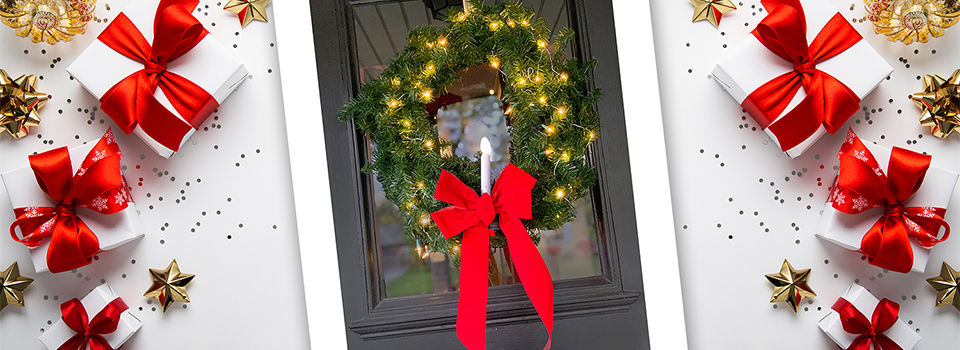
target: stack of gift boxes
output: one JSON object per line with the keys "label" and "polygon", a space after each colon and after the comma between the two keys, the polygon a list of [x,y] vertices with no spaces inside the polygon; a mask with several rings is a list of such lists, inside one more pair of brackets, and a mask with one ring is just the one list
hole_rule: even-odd
{"label": "stack of gift boxes", "polygon": [[[859,103],[894,70],[856,31],[831,3],[822,1],[763,0],[766,18],[712,72],[715,81],[735,99],[785,154],[791,158],[799,157],[822,137],[842,131],[844,123],[859,110]],[[820,238],[864,255],[870,263],[889,270],[903,273],[924,272],[933,246],[946,239],[949,228],[943,216],[958,178],[957,172],[945,169],[936,159],[899,148],[892,149],[861,141],[850,129],[840,152],[840,169],[822,216],[818,231]],[[899,305],[889,300],[879,300],[862,287],[854,283],[818,324],[825,334],[843,349],[900,349],[913,349],[921,337],[898,319]]]}
{"label": "stack of gift boxes", "polygon": [[[66,69],[84,88],[100,100],[102,109],[122,131],[135,134],[162,157],[169,158],[184,144],[199,126],[247,78],[247,70],[193,16],[198,0],[141,0],[128,3],[99,37]],[[121,173],[120,160],[122,153],[110,130],[98,140],[69,148],[62,147],[30,156],[23,165],[0,174],[16,216],[13,226],[14,239],[28,247],[35,272],[62,273],[93,263],[96,255],[143,237],[140,220],[128,186]],[[141,321],[131,313],[122,298],[107,284],[103,284],[81,299],[73,299],[61,305],[61,317],[38,338],[49,349],[77,348],[118,349],[141,327]]]}

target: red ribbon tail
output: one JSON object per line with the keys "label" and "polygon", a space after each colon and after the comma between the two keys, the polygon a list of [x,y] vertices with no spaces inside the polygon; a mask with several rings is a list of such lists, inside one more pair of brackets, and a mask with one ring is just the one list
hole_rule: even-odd
{"label": "red ribbon tail", "polygon": [[460,279],[457,324],[457,336],[466,348],[472,350],[485,349],[486,315],[486,305],[488,297],[489,255],[490,230],[477,226],[467,230],[463,235],[461,247]]}
{"label": "red ribbon tail", "polygon": [[536,247],[519,218],[501,212],[500,217],[501,229],[506,237],[510,250],[510,254],[515,264],[521,283],[537,313],[544,324],[548,334],[548,338],[544,350],[550,349],[552,342],[553,316],[554,310],[553,295],[553,283],[548,269]]}

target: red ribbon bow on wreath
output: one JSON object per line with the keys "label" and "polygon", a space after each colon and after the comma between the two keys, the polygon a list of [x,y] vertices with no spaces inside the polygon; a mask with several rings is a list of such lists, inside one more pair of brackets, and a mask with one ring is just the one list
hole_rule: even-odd
{"label": "red ribbon bow on wreath", "polygon": [[[911,237],[920,245],[928,248],[944,241],[949,237],[950,227],[944,219],[945,209],[932,207],[905,207],[904,202],[920,188],[932,157],[897,147],[892,148],[886,175],[873,155],[850,128],[838,155],[840,162],[840,168],[835,186],[828,199],[836,210],[849,214],[857,214],[872,208],[885,207],[883,215],[862,238],[860,251],[869,258],[871,264],[893,271],[908,273],[913,267],[913,250],[910,241]],[[941,227],[945,229],[943,235],[939,236]]]}
{"label": "red ribbon bow on wreath", "polygon": [[77,333],[56,349],[59,350],[114,350],[103,336],[115,332],[117,328],[122,314],[128,307],[121,298],[117,298],[109,303],[88,322],[88,315],[80,300],[75,298],[61,305],[61,312],[64,323]]}
{"label": "red ribbon bow on wreath", "polygon": [[[30,156],[29,161],[40,187],[57,205],[50,207],[23,207],[14,209],[16,220],[10,225],[10,233],[13,239],[31,248],[37,247],[49,240],[46,259],[49,271],[53,273],[67,271],[89,264],[95,254],[100,253],[100,245],[97,236],[76,213],[78,207],[89,209],[101,214],[112,214],[126,209],[130,198],[120,168],[121,152],[109,128],[106,133],[86,156],[74,175],[69,152],[65,147]],[[23,237],[19,236],[15,230],[19,227]]]}
{"label": "red ribbon bow on wreath", "polygon": [[841,298],[832,307],[839,315],[844,331],[851,334],[858,335],[846,350],[871,350],[871,344],[877,350],[902,350],[902,348],[884,333],[898,321],[899,305],[887,299],[880,300],[873,312],[871,321],[853,305],[846,300]]}
{"label": "red ribbon bow on wreath", "polygon": [[498,177],[491,194],[485,193],[479,196],[455,176],[444,170],[439,178],[435,195],[435,199],[454,205],[430,214],[441,232],[449,239],[463,232],[461,247],[460,282],[457,322],[457,336],[468,349],[485,349],[486,305],[488,293],[489,239],[494,232],[487,227],[498,216],[501,229],[506,238],[511,258],[514,263],[521,283],[548,332],[548,341],[543,349],[549,349],[551,344],[553,319],[553,290],[552,279],[547,268],[521,220],[532,218],[531,192],[537,180],[513,164],[508,164]]}
{"label": "red ribbon bow on wreath", "polygon": [[[184,77],[167,70],[168,65],[189,51],[201,41],[207,33],[203,26],[190,12],[198,5],[199,0],[161,0],[154,21],[152,45],[148,43],[141,32],[125,14],[120,13],[98,38],[104,44],[124,56],[143,64],[144,68],[126,77],[111,88],[100,98],[102,110],[113,119],[124,132],[129,134],[139,125],[146,134],[168,149],[177,151],[184,137],[190,130],[198,128],[199,124],[219,105],[207,91]],[[183,119],[172,113],[158,101],[154,93],[159,87],[166,98]]]}
{"label": "red ribbon bow on wreath", "polygon": [[[818,64],[835,56],[853,46],[863,38],[838,12],[832,17],[809,45],[806,38],[807,31],[805,15],[799,0],[763,0],[762,3],[769,13],[753,31],[754,36],[766,47],[775,54],[793,65],[793,70],[774,78],[753,91],[742,103],[742,107],[754,117],[763,129],[769,129],[776,136],[782,150],[786,151],[795,147],[811,136],[823,125],[829,133],[834,134],[859,107],[860,98],[844,84],[832,76],[816,68]],[[777,121],[802,86],[806,94],[799,104]]]}

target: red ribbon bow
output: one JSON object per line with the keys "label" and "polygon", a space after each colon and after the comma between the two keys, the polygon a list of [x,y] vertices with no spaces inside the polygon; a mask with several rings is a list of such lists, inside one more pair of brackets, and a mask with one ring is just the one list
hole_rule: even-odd
{"label": "red ribbon bow", "polygon": [[[773,53],[792,64],[794,69],[767,82],[751,93],[742,103],[742,107],[754,117],[763,129],[769,129],[776,136],[782,150],[786,151],[795,147],[811,136],[823,125],[828,132],[834,134],[859,107],[860,98],[839,80],[816,68],[818,64],[843,52],[861,40],[859,33],[838,13],[832,17],[809,45],[806,38],[806,20],[799,0],[763,0],[762,4],[769,12],[753,32],[754,36]],[[802,86],[806,94],[799,104],[777,121]]]}
{"label": "red ribbon bow", "polygon": [[[100,252],[100,245],[97,237],[76,213],[78,207],[89,209],[101,214],[112,214],[126,209],[130,200],[120,168],[121,152],[109,129],[86,156],[75,175],[73,171],[69,151],[63,147],[28,157],[41,190],[57,204],[53,207],[23,207],[14,209],[16,220],[10,225],[10,233],[13,239],[31,248],[36,247],[49,240],[46,259],[49,271],[53,273],[71,270],[91,263],[93,256]],[[19,236],[15,230],[18,226],[23,237]]]}
{"label": "red ribbon bow", "polygon": [[88,315],[80,300],[75,298],[62,304],[61,309],[62,319],[67,326],[77,333],[59,347],[58,350],[114,350],[103,336],[115,332],[117,328],[122,314],[128,307],[119,296],[109,303],[88,322]]}
{"label": "red ribbon bow", "polygon": [[[190,12],[198,5],[199,0],[161,0],[154,21],[154,37],[152,45],[148,43],[141,32],[124,13],[120,13],[98,38],[104,44],[119,53],[144,65],[143,69],[128,76],[116,84],[100,98],[102,110],[113,119],[124,132],[129,134],[139,125],[145,133],[166,148],[177,151],[185,135],[197,127],[219,105],[207,91],[184,77],[167,70],[168,64],[179,58],[199,43],[207,33],[203,26]],[[158,87],[182,119],[171,112],[158,101],[154,94]]]}
{"label": "red ribbon bow", "polygon": [[[869,258],[871,264],[893,271],[908,273],[913,267],[913,251],[910,241],[910,237],[923,247],[932,247],[949,238],[950,228],[944,219],[945,209],[930,207],[906,207],[903,203],[919,189],[933,157],[896,147],[891,152],[886,175],[873,155],[850,128],[838,155],[840,162],[840,168],[834,189],[828,199],[836,210],[849,214],[857,214],[874,207],[882,207],[886,209],[883,215],[862,238],[860,251]],[[941,227],[945,229],[942,237],[938,237]]]}
{"label": "red ribbon bow", "polygon": [[441,232],[449,239],[463,232],[461,247],[460,285],[457,321],[457,336],[468,349],[485,349],[486,305],[488,293],[489,239],[494,232],[487,227],[498,215],[500,227],[505,237],[521,283],[548,332],[548,341],[543,349],[549,349],[551,344],[553,319],[553,290],[552,279],[547,268],[521,220],[532,218],[531,192],[537,180],[513,164],[508,164],[499,176],[490,195],[486,193],[479,196],[455,176],[444,170],[439,178],[435,195],[436,199],[453,205],[430,214]]}
{"label": "red ribbon bow", "polygon": [[877,350],[902,350],[902,348],[884,333],[898,321],[899,305],[887,299],[881,300],[873,311],[872,321],[868,319],[847,300],[841,298],[831,307],[839,314],[844,331],[848,333],[858,335],[846,350],[871,350],[871,344]]}

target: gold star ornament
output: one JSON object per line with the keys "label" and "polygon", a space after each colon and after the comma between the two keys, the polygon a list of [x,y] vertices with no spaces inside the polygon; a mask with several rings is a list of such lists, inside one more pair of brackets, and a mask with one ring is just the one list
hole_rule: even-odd
{"label": "gold star ornament", "polygon": [[920,122],[922,126],[930,127],[933,135],[940,138],[946,138],[957,129],[960,124],[960,68],[948,78],[944,78],[938,75],[926,75],[923,79],[923,91],[912,95],[911,98],[922,111]]}
{"label": "gold star ornament", "polygon": [[195,275],[182,273],[175,259],[164,269],[149,269],[152,282],[151,286],[144,296],[150,298],[156,298],[160,302],[162,312],[165,312],[170,305],[174,302],[190,302],[186,289],[187,285],[192,282]]}
{"label": "gold star ornament", "polygon": [[714,26],[718,28],[722,15],[737,9],[735,5],[729,0],[689,0],[695,9],[693,15],[692,22],[706,20]]}
{"label": "gold star ornament", "polygon": [[958,287],[958,280],[960,280],[960,273],[944,261],[941,270],[941,275],[927,279],[927,281],[937,292],[937,306],[951,305],[960,310],[960,287]]}
{"label": "gold star ornament", "polygon": [[36,91],[37,77],[33,75],[22,75],[13,80],[4,69],[0,69],[0,127],[14,138],[21,138],[27,135],[30,127],[38,126],[40,122],[38,110],[45,105],[50,96]]}
{"label": "gold star ornament", "polygon": [[230,12],[237,14],[241,23],[242,28],[244,28],[254,20],[266,22],[268,21],[266,10],[267,5],[272,1],[270,0],[229,0],[224,9]]}
{"label": "gold star ornament", "polygon": [[17,262],[13,262],[6,270],[0,272],[0,282],[2,282],[2,287],[0,287],[0,312],[8,305],[16,305],[22,307],[24,306],[23,292],[34,280],[20,275]]}
{"label": "gold star ornament", "polygon": [[810,269],[803,269],[797,270],[792,267],[789,262],[785,259],[779,272],[765,275],[768,282],[772,284],[774,289],[773,294],[770,300],[771,303],[780,302],[785,302],[792,307],[794,312],[798,311],[799,305],[804,298],[816,297],[816,293],[812,290],[808,283]]}

